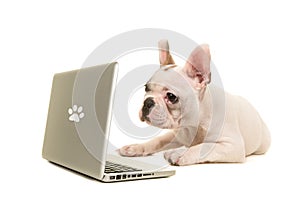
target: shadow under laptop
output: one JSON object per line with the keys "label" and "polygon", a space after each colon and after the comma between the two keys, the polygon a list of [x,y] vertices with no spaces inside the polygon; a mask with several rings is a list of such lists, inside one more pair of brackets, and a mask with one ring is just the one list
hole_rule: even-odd
{"label": "shadow under laptop", "polygon": [[[73,170],[62,165],[60,165],[56,163],[49,161],[47,161],[51,164],[56,167],[69,172],[73,174],[81,177],[86,179],[90,181],[94,181],[100,183],[123,183],[135,181],[135,180],[120,181],[116,182],[106,182],[99,180],[96,179],[92,177],[77,171]],[[147,179],[138,179],[139,181],[144,180],[149,180],[147,181],[156,179],[169,178],[167,177],[153,177],[155,178]]]}
{"label": "shadow under laptop", "polygon": [[80,176],[89,180],[96,181],[101,182],[96,179],[92,177],[87,175],[74,170],[66,167],[62,165],[60,165],[56,163],[49,161],[48,162],[54,166],[55,166],[71,173],[76,175]]}

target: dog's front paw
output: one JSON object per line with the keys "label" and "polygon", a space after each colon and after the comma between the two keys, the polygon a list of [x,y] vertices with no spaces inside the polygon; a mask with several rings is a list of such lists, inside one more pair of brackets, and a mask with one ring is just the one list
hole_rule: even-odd
{"label": "dog's front paw", "polygon": [[145,156],[144,152],[144,148],[143,145],[139,144],[131,144],[133,145],[128,145],[123,147],[118,150],[119,154],[122,156],[134,157],[135,156]]}
{"label": "dog's front paw", "polygon": [[172,165],[179,165],[181,157],[183,157],[183,156],[186,151],[186,149],[177,149],[175,150],[170,150],[164,153],[164,158]]}
{"label": "dog's front paw", "polygon": [[174,150],[171,150],[164,153],[164,158],[172,165],[182,166],[187,165],[195,164],[197,163],[195,157],[192,152],[191,149],[178,149]]}

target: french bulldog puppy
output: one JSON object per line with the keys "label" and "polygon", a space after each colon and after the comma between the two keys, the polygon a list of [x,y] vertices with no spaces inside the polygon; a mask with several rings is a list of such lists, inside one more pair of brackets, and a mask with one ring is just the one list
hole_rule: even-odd
{"label": "french bulldog puppy", "polygon": [[247,156],[255,154],[264,154],[268,149],[271,141],[269,132],[267,127],[257,112],[250,103],[241,97],[232,95],[211,84],[211,74],[210,67],[211,57],[208,45],[201,45],[195,48],[187,59],[186,64],[182,67],[175,65],[174,61],[169,51],[169,45],[167,40],[161,40],[159,43],[159,59],[161,67],[145,85],[145,98],[139,114],[141,120],[151,125],[164,129],[171,129],[166,134],[157,137],[145,143],[128,145],[119,149],[119,154],[123,156],[145,156],[153,154],[160,151],[165,151],[164,156],[167,161],[173,165],[188,165],[211,162],[244,162]]}

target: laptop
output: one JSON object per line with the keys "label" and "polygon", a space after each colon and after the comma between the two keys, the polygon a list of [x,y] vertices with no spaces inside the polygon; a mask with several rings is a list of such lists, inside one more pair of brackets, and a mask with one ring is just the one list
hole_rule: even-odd
{"label": "laptop", "polygon": [[175,170],[171,170],[164,165],[146,162],[141,158],[131,158],[119,156],[117,153],[108,154],[110,129],[112,119],[114,96],[116,86],[118,70],[118,63],[116,62],[55,74],[53,80],[45,134],[42,154],[43,158],[51,162],[81,173],[104,182],[113,182],[154,178],[171,176],[175,174]]}

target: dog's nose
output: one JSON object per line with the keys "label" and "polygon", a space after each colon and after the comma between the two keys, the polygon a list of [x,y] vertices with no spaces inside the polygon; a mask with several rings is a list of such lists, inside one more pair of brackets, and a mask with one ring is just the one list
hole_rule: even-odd
{"label": "dog's nose", "polygon": [[155,101],[154,103],[153,97],[148,97],[144,102],[144,104],[142,110],[142,116],[141,120],[144,121],[145,119],[149,121],[148,115],[149,115],[151,109],[155,106]]}
{"label": "dog's nose", "polygon": [[150,109],[155,105],[155,101],[154,103],[153,97],[148,97],[144,102],[144,107],[148,108],[146,109]]}

